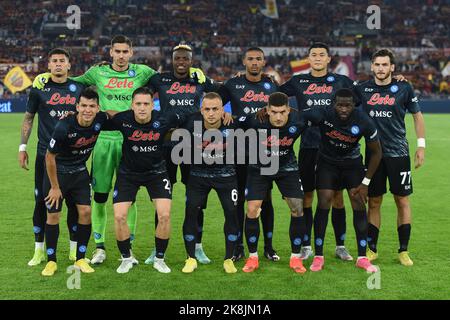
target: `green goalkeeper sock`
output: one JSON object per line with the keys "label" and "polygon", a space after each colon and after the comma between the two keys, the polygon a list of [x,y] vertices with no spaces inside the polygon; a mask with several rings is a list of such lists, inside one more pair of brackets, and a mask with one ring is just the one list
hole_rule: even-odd
{"label": "green goalkeeper sock", "polygon": [[132,243],[135,237],[136,232],[137,216],[137,206],[135,201],[131,206],[128,211],[127,223],[130,231],[130,239],[131,243]]}
{"label": "green goalkeeper sock", "polygon": [[95,201],[93,201],[92,210],[92,228],[94,236],[95,243],[98,245],[98,244],[102,244],[103,245],[105,241],[105,236],[107,219],[106,208],[106,203],[99,203]]}

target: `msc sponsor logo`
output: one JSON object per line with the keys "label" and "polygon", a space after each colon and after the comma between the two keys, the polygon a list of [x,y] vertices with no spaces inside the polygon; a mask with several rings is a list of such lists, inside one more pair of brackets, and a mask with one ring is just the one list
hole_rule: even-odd
{"label": "msc sponsor logo", "polygon": [[170,105],[173,106],[194,106],[194,99],[171,99],[169,102]]}
{"label": "msc sponsor logo", "polygon": [[109,100],[124,101],[131,101],[131,95],[125,95],[113,94],[109,94],[105,97]]}
{"label": "msc sponsor logo", "polygon": [[331,99],[308,99],[307,101],[307,105],[310,107],[315,106],[327,106],[331,105]]}
{"label": "msc sponsor logo", "polygon": [[371,110],[369,113],[369,115],[373,118],[391,118],[393,116],[393,112],[392,111],[376,110]]}

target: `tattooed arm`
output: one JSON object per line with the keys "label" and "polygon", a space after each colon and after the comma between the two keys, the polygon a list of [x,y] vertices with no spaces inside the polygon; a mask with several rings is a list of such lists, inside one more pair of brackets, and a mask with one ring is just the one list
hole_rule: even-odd
{"label": "tattooed arm", "polygon": [[[26,112],[25,115],[22,125],[21,134],[21,143],[20,141],[21,146],[27,144],[32,130],[35,113],[32,113]],[[18,158],[20,167],[26,170],[29,170],[28,165],[29,161],[27,152],[24,148],[20,147],[19,154]]]}

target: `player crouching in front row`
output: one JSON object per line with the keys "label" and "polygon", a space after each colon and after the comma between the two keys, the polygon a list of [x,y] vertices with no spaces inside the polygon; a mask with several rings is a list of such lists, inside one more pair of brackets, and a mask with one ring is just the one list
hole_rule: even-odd
{"label": "player crouching in front row", "polygon": [[77,115],[59,122],[55,128],[45,157],[47,174],[44,179],[43,188],[47,195],[45,199],[48,211],[45,235],[47,249],[48,263],[42,272],[42,276],[53,276],[57,269],[56,258],[56,252],[59,233],[59,224],[63,199],[71,198],[76,205],[79,216],[76,234],[77,240],[77,247],[75,267],[79,268],[84,273],[90,273],[94,272],[85,258],[85,254],[91,233],[91,200],[90,179],[86,163],[97,140],[100,129],[107,119],[107,114],[99,112],[98,95],[94,90],[87,88],[81,93],[79,101],[76,107]]}

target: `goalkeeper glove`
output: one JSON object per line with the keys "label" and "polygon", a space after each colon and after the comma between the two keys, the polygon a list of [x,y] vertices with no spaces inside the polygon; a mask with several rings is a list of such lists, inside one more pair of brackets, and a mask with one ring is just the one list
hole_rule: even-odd
{"label": "goalkeeper glove", "polygon": [[190,78],[195,80],[200,84],[202,84],[206,82],[206,78],[202,70],[198,68],[193,68],[192,66],[189,70],[189,72]]}
{"label": "goalkeeper glove", "polygon": [[51,77],[51,73],[43,73],[36,76],[33,82],[33,88],[40,89],[38,90],[43,90],[50,77]]}

